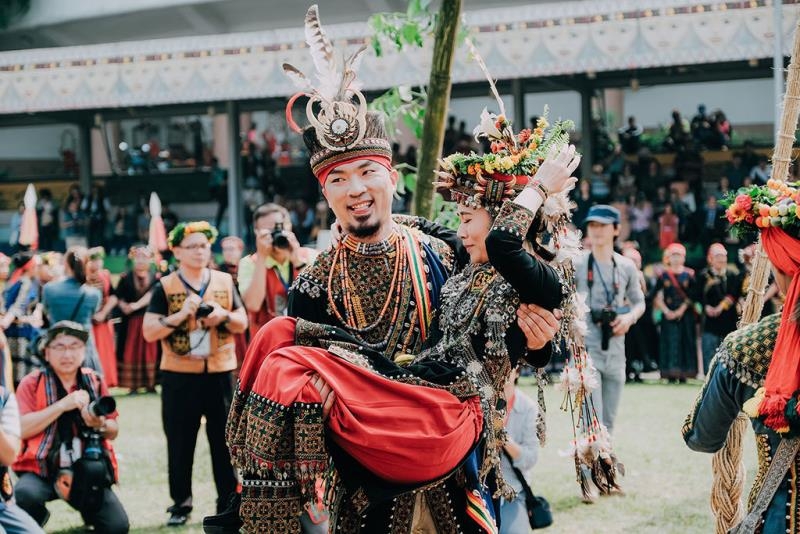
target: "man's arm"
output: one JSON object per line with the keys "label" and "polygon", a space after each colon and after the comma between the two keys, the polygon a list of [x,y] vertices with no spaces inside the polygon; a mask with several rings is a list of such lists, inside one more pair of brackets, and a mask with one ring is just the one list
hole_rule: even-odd
{"label": "man's arm", "polygon": [[186,320],[194,315],[201,301],[200,297],[193,293],[187,296],[182,307],[178,312],[168,315],[168,306],[165,292],[161,284],[157,283],[152,290],[152,297],[143,321],[142,332],[144,339],[150,343],[167,337]]}

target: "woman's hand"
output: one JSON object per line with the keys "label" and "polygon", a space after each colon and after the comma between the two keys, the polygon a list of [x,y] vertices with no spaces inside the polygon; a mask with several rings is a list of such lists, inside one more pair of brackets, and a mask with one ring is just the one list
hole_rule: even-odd
{"label": "woman's hand", "polygon": [[564,145],[558,153],[556,147],[551,147],[550,152],[535,174],[532,180],[540,182],[549,194],[555,194],[572,189],[577,181],[577,178],[572,177],[572,173],[576,170],[581,160],[581,156],[575,153],[575,145]]}

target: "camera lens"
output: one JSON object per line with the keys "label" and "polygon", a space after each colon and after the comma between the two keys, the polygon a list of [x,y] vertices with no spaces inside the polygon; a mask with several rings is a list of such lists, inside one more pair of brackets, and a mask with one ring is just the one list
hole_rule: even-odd
{"label": "camera lens", "polygon": [[116,403],[114,398],[109,396],[103,396],[90,403],[87,408],[90,413],[96,417],[106,416],[114,412],[116,408]]}

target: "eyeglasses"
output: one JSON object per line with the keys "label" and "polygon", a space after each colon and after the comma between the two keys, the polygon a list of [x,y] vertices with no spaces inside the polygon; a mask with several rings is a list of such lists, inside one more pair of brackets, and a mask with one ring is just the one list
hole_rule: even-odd
{"label": "eyeglasses", "polygon": [[180,246],[179,248],[192,251],[197,250],[207,250],[211,247],[210,243],[204,243],[200,244],[197,244],[185,246]]}
{"label": "eyeglasses", "polygon": [[68,346],[61,344],[48,346],[48,350],[57,355],[63,355],[69,352],[73,353],[77,353],[81,351],[85,348],[85,344],[73,344]]}

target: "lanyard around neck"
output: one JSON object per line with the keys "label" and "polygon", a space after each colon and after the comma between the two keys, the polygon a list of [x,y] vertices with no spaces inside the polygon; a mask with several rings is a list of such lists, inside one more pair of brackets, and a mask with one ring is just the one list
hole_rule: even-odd
{"label": "lanyard around neck", "polygon": [[[606,295],[606,304],[610,306],[614,304],[614,299],[619,289],[619,283],[617,273],[617,264],[612,252],[612,290],[610,291],[602,275],[602,270],[598,267],[597,272],[599,278],[603,286],[604,291]],[[589,290],[589,305],[591,309],[592,295],[592,289],[594,282],[594,275],[595,259],[592,253],[590,253],[588,261],[587,272],[587,283]]]}

